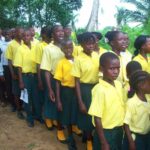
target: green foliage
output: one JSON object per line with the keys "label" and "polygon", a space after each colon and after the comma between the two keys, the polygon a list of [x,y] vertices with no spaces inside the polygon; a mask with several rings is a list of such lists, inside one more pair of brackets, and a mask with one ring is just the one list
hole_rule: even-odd
{"label": "green foliage", "polygon": [[34,26],[41,27],[45,25],[53,25],[53,24],[58,22],[65,26],[66,25],[70,23],[73,17],[73,11],[79,9],[82,5],[81,0],[7,0],[1,0],[0,7],[0,18],[1,22],[0,23],[0,27],[5,28],[9,28],[17,26]]}

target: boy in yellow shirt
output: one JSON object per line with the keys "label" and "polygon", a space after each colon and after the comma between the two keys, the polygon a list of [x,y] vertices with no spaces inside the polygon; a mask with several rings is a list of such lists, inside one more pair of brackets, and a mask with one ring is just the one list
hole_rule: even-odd
{"label": "boy in yellow shirt", "polygon": [[6,58],[8,59],[8,63],[11,75],[12,81],[12,92],[14,96],[15,101],[18,113],[17,111],[17,114],[18,118],[23,119],[24,119],[23,113],[21,111],[22,107],[21,109],[20,93],[18,78],[17,71],[16,73],[16,68],[14,66],[14,61],[17,50],[22,44],[23,29],[21,28],[16,28],[15,31],[15,37],[9,44],[6,50]]}
{"label": "boy in yellow shirt", "polygon": [[150,36],[146,35],[139,35],[141,36],[137,37],[134,43],[134,46],[136,49],[135,53],[134,51],[135,57],[132,59],[135,61],[137,61],[141,64],[143,72],[144,71],[146,71],[150,73],[150,57],[146,56],[149,54],[150,54]]}
{"label": "boy in yellow shirt", "polygon": [[19,82],[19,86],[21,90],[27,89],[28,95],[28,102],[24,102],[24,106],[27,116],[27,123],[29,127],[33,127],[34,125],[34,119],[39,119],[40,122],[42,118],[42,115],[37,108],[37,106],[39,102],[37,89],[36,72],[36,63],[34,62],[35,52],[35,45],[33,44],[31,44],[31,35],[29,30],[25,30],[27,31],[24,31],[24,35],[23,38],[24,44],[21,44],[23,45],[19,47],[14,60],[14,66],[18,68]]}
{"label": "boy in yellow shirt", "polygon": [[122,139],[123,135],[123,127],[122,129],[124,116],[125,111],[124,104],[122,88],[122,86],[120,82],[116,80],[119,74],[120,64],[119,58],[113,53],[109,52],[103,53],[100,59],[100,68],[103,73],[103,79],[100,79],[99,83],[92,89],[92,101],[89,109],[88,114],[92,116],[94,126],[96,127],[94,134],[93,143],[93,150],[101,150],[105,149],[116,150],[121,150]]}
{"label": "boy in yellow shirt", "polygon": [[136,72],[132,74],[129,82],[131,87],[134,91],[134,95],[127,101],[125,117],[124,120],[125,134],[123,142],[123,150],[149,150],[150,148],[150,103],[150,95],[149,97],[150,91],[150,74],[144,71],[139,70],[141,71],[136,71]]}

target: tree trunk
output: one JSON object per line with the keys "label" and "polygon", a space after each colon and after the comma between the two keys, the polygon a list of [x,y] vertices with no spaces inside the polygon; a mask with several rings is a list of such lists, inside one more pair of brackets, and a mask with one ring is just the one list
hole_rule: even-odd
{"label": "tree trunk", "polygon": [[93,4],[91,13],[90,18],[87,25],[86,30],[89,31],[93,31],[98,30],[98,20],[99,6],[99,0],[93,0]]}

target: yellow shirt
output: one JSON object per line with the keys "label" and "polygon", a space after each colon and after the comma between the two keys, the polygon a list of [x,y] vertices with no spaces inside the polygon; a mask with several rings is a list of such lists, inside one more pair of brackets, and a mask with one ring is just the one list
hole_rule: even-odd
{"label": "yellow shirt", "polygon": [[20,43],[18,43],[15,39],[11,41],[8,46],[6,50],[6,58],[12,61],[12,65],[14,63],[14,59],[16,54],[16,52],[19,46],[20,47],[22,43],[22,41],[20,45]]}
{"label": "yellow shirt", "polygon": [[73,55],[74,57],[79,56],[80,53],[83,52],[83,48],[79,45],[74,45],[73,48],[74,48],[73,51]]}
{"label": "yellow shirt", "polygon": [[146,71],[150,73],[150,57],[146,57],[148,58],[148,62],[141,54],[138,54],[137,56],[133,58],[133,60],[139,62],[141,64],[143,72],[144,71]]}
{"label": "yellow shirt", "polygon": [[75,79],[71,74],[71,70],[73,65],[73,61],[69,60],[65,58],[64,58],[62,59],[58,62],[58,63],[55,73],[54,78],[60,81],[61,83],[61,85],[69,87],[75,87]]}
{"label": "yellow shirt", "polygon": [[64,54],[58,46],[54,46],[56,45],[50,43],[49,45],[44,48],[44,50],[43,54],[40,68],[44,70],[46,70],[50,72],[54,75],[57,64],[60,59],[64,57]]}
{"label": "yellow shirt", "polygon": [[36,46],[36,54],[35,61],[37,64],[41,64],[43,53],[44,48],[49,44],[43,41],[40,41]]}
{"label": "yellow shirt", "polygon": [[101,47],[100,46],[99,52],[93,51],[94,54],[98,55],[99,59],[100,57],[103,53],[107,52],[107,50]]}
{"label": "yellow shirt", "polygon": [[23,68],[22,69],[22,73],[36,73],[36,63],[34,62],[35,52],[35,45],[31,44],[31,49],[26,45],[25,44],[21,44],[23,45],[19,47],[15,56],[14,62],[14,66],[19,67]]}
{"label": "yellow shirt", "polygon": [[31,43],[36,45],[37,43],[38,45],[39,40],[35,38],[34,37],[32,41],[31,42]]}
{"label": "yellow shirt", "polygon": [[100,79],[99,83],[93,88],[92,93],[92,101],[89,109],[88,114],[92,116],[92,121],[95,127],[94,118],[94,117],[98,117],[101,118],[102,125],[104,129],[112,129],[115,127],[122,126],[123,124],[124,117],[125,113],[125,105],[123,99],[122,85],[121,84],[119,81],[114,81],[115,85],[115,87],[105,81],[101,79]]}
{"label": "yellow shirt", "polygon": [[89,56],[82,52],[79,56],[75,58],[75,60],[72,70],[71,74],[75,77],[80,78],[80,82],[82,83],[86,83],[93,84],[98,83],[99,66],[99,61],[98,57],[95,57],[95,55]]}
{"label": "yellow shirt", "polygon": [[150,96],[147,95],[146,98],[147,96],[147,102],[144,102],[140,100],[136,94],[133,97],[127,101],[126,112],[125,116],[124,123],[129,125],[130,130],[133,132],[141,134],[148,134],[146,133],[150,132]]}

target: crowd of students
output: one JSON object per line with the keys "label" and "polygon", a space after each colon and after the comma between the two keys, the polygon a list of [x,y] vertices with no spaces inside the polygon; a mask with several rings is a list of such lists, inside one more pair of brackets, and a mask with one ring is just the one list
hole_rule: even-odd
{"label": "crowd of students", "polygon": [[[110,31],[103,35],[98,32],[87,32],[77,35],[78,44],[74,43],[71,38],[71,28],[58,25],[51,27],[43,27],[41,30],[41,36],[40,40],[34,39],[35,33],[33,28],[25,29],[19,27],[11,30],[4,30],[2,35],[2,30],[0,30],[0,48],[1,52],[0,63],[0,96],[1,106],[5,107],[7,103],[10,103],[13,112],[17,111],[17,115],[19,119],[25,119],[29,127],[34,127],[35,120],[45,124],[48,130],[52,130],[55,125],[57,129],[57,138],[60,142],[68,144],[68,149],[73,150],[77,149],[76,142],[72,133],[81,134],[86,145],[85,149],[90,150],[150,150],[150,59],[149,55],[150,51],[150,36],[146,35],[140,35],[135,39],[134,46],[136,50],[133,55],[128,51],[129,41],[128,34],[121,31]],[[106,43],[110,45],[110,50],[106,50],[98,45],[104,35]],[[27,102],[20,100],[21,91],[26,89],[29,97]],[[64,128],[67,128],[67,135],[64,134]]]}

